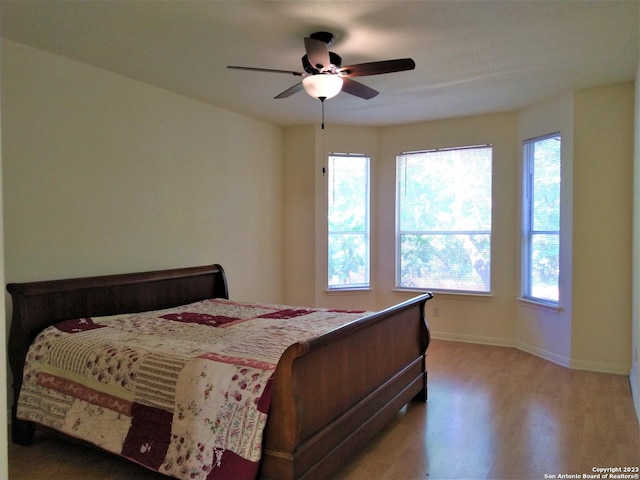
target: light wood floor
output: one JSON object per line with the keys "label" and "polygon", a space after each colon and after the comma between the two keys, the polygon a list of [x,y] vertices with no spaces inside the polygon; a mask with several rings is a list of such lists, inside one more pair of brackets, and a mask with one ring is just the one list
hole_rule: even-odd
{"label": "light wood floor", "polygon": [[[433,340],[429,350],[429,400],[427,404],[411,403],[340,472],[335,476],[335,480],[542,479],[561,474],[591,474],[594,467],[640,467],[640,435],[627,377],[570,370],[514,349]],[[105,453],[69,442],[55,441],[53,434],[40,434],[32,447],[9,446],[10,480],[158,480],[167,478]]]}

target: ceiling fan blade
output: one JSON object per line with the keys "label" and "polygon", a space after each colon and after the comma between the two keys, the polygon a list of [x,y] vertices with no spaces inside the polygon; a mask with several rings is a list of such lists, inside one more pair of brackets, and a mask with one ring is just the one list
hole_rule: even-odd
{"label": "ceiling fan blade", "polygon": [[323,41],[307,37],[304,40],[307,57],[312,67],[320,71],[329,66],[331,63],[327,44]]}
{"label": "ceiling fan blade", "polygon": [[379,92],[365,85],[355,81],[348,78],[343,78],[343,82],[342,91],[349,94],[368,100],[378,95]]}
{"label": "ceiling fan blade", "polygon": [[344,77],[352,77],[373,75],[397,72],[402,71],[411,70],[415,68],[415,63],[413,59],[409,58],[402,59],[398,59],[365,63],[342,67],[339,70],[340,75]]}
{"label": "ceiling fan blade", "polygon": [[294,94],[303,89],[303,87],[302,83],[299,83],[295,85],[275,96],[274,99],[279,99],[288,97]]}
{"label": "ceiling fan blade", "polygon": [[227,68],[232,69],[244,70],[251,71],[268,72],[273,73],[279,73],[290,74],[296,76],[302,76],[302,73],[300,72],[286,70],[272,69],[254,67],[232,66],[227,66]]}

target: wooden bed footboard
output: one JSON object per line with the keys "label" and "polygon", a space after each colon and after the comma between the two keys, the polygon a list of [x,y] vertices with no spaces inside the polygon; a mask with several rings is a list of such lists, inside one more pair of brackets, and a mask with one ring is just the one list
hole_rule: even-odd
{"label": "wooden bed footboard", "polygon": [[429,332],[424,313],[424,305],[433,295],[427,293],[364,318],[306,342],[300,342],[289,347],[280,360],[274,381],[272,404],[265,432],[265,441],[260,476],[265,479],[327,479],[395,415],[401,407],[413,399],[426,401],[427,378],[425,356],[429,341]]}

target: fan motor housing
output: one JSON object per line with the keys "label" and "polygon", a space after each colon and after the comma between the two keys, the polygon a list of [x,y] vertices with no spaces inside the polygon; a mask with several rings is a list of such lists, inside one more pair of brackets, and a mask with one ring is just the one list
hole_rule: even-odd
{"label": "fan motor housing", "polygon": [[334,38],[333,34],[329,32],[321,31],[323,32],[317,32],[310,34],[310,38],[321,41],[329,45],[331,44]]}
{"label": "fan motor housing", "polygon": [[[316,69],[309,61],[308,57],[306,54],[302,57],[302,61],[303,69],[308,73],[314,75],[320,73],[320,70]],[[329,52],[329,57],[331,64],[337,68],[341,67],[342,60],[341,56],[333,52]]]}

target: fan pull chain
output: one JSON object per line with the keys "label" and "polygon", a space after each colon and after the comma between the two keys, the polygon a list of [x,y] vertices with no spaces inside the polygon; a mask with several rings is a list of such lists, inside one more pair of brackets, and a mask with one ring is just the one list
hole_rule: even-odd
{"label": "fan pull chain", "polygon": [[323,131],[325,127],[324,120],[324,102],[326,99],[326,97],[318,97],[321,102],[322,106],[322,118],[321,127]]}

